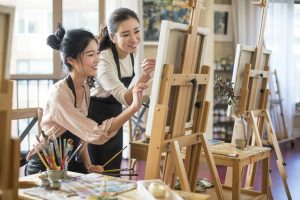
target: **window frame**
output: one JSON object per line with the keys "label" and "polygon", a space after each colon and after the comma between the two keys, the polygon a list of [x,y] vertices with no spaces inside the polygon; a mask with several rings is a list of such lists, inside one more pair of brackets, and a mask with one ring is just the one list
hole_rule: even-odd
{"label": "window frame", "polygon": [[[65,76],[65,72],[62,69],[61,65],[61,61],[59,52],[53,50],[53,73],[51,74],[9,74],[9,78],[13,80],[36,80],[47,79],[51,79],[55,80],[63,78]],[[57,24],[62,22],[62,15],[63,7],[62,9],[63,0],[52,0],[52,5],[53,3],[52,10],[52,14],[53,12],[52,19],[52,23],[53,21],[52,28],[53,33],[57,28]],[[101,26],[100,25],[105,23],[105,0],[97,0],[99,1],[98,6],[99,4],[99,27]],[[24,31],[26,32],[26,27]],[[26,26],[26,21],[25,23],[24,21],[25,25]],[[17,31],[19,30],[14,30]]]}

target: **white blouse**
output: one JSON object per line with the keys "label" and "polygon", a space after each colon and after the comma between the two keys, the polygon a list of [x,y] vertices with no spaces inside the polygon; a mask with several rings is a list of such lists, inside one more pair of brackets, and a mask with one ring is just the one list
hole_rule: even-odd
{"label": "white blouse", "polygon": [[[104,98],[113,95],[115,99],[125,106],[128,106],[124,95],[127,89],[119,79],[117,69],[111,49],[107,49],[100,52],[100,61],[98,67],[95,85],[95,87],[91,89],[91,96],[102,97]],[[119,59],[120,67],[121,78],[126,77],[131,77],[133,73],[133,69],[130,55],[129,53],[125,59]],[[131,82],[133,83],[136,81],[134,80]]]}

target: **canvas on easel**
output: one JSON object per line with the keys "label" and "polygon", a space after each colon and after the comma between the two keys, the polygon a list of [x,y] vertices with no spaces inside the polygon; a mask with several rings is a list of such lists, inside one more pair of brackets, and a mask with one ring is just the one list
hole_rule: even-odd
{"label": "canvas on easel", "polygon": [[[288,199],[292,199],[291,198],[287,182],[287,177],[282,156],[270,117],[267,105],[269,91],[268,87],[269,71],[269,61],[271,52],[263,48],[263,36],[266,18],[268,0],[262,0],[254,3],[261,7],[262,7],[262,13],[260,31],[258,42],[256,47],[247,47],[242,45],[238,45],[236,55],[232,81],[234,82],[235,95],[239,97],[237,103],[229,107],[229,113],[236,117],[245,117],[247,121],[247,141],[249,141],[251,133],[250,127],[252,128],[251,145],[255,145],[262,146],[261,139],[265,126],[269,142],[274,146],[276,154],[278,167],[286,192]],[[257,164],[248,165],[245,187],[253,187]],[[227,180],[230,180],[231,173],[230,169],[226,176],[226,184],[230,184]],[[234,130],[232,138],[233,143],[237,133]]]}
{"label": "canvas on easel", "polygon": [[12,102],[12,91],[13,85],[11,81],[7,80],[9,71],[9,63],[10,57],[12,36],[14,15],[14,8],[5,6],[0,6],[0,72],[0,125],[1,129],[0,134],[0,163],[0,199],[7,200],[14,199],[18,199],[18,185],[19,163],[19,140],[11,138],[11,124]]}
{"label": "canvas on easel", "polygon": [[166,21],[162,22],[158,49],[157,58],[152,87],[146,133],[150,138],[150,142],[148,146],[147,159],[145,173],[145,179],[155,179],[160,178],[173,187],[177,176],[183,190],[188,191],[194,191],[198,170],[198,166],[200,161],[201,149],[203,149],[210,170],[217,194],[219,199],[224,199],[220,182],[211,152],[208,148],[207,140],[205,135],[209,109],[209,103],[206,99],[210,74],[210,67],[203,65],[208,37],[208,30],[204,28],[199,28],[200,12],[203,2],[199,0],[195,1],[190,0],[185,2],[175,2],[175,4],[191,8],[192,16],[189,26],[182,24]]}
{"label": "canvas on easel", "polygon": [[[242,84],[248,79],[245,76],[248,70],[246,64],[250,64],[250,65],[254,66],[255,58],[255,47],[238,44],[236,50],[232,80],[234,87],[235,94],[238,98],[235,103],[228,107],[228,115],[237,116],[241,114],[245,114],[249,110],[256,110],[261,109],[259,103],[259,99],[255,99],[255,104],[249,109],[249,99],[251,95],[248,95],[249,91],[249,88],[244,88],[245,85]],[[271,55],[271,51],[263,49],[262,56],[259,68],[260,72],[256,72],[255,77],[256,76],[262,78],[257,80],[257,81],[260,86],[263,76],[269,76],[266,74],[261,74],[269,65],[269,60]],[[258,91],[253,91],[256,92],[255,96],[259,97]],[[268,71],[263,72],[268,74]],[[255,72],[252,72],[252,77]]]}

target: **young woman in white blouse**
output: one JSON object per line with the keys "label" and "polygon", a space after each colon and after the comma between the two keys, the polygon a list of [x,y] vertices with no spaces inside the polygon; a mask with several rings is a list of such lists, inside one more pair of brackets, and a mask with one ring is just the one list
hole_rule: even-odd
{"label": "young woman in white blouse", "polygon": [[[96,76],[99,59],[99,53],[97,40],[92,33],[82,29],[75,29],[65,32],[64,28],[60,26],[55,34],[49,36],[47,40],[47,44],[56,50],[60,51],[62,61],[68,68],[70,72],[68,76],[54,84],[50,89],[48,101],[43,111],[43,116],[41,124],[42,128],[50,138],[54,137],[69,138],[73,139],[74,151],[81,141],[88,143],[99,144],[104,144],[117,134],[122,125],[140,108],[141,104],[143,90],[147,87],[145,84],[140,83],[135,86],[133,90],[133,100],[130,106],[120,114],[113,117],[106,118],[100,122],[92,120],[87,117],[90,97],[90,88],[93,83],[91,77]],[[90,160],[87,149],[87,145],[84,145],[80,155],[80,160],[71,160],[68,166],[68,170],[82,173],[93,172],[99,172],[102,170],[101,166],[93,165]],[[26,168],[26,174],[33,174],[46,169],[33,148],[27,156],[28,164]],[[43,143],[36,144],[37,150],[41,150]],[[105,112],[108,108],[102,110],[98,112]],[[105,152],[98,152],[101,154]],[[40,139],[43,140],[42,136]],[[71,151],[70,154],[74,153]]]}
{"label": "young woman in white blouse", "polygon": [[[116,116],[122,112],[122,104],[126,107],[131,105],[133,101],[132,88],[128,88],[134,78],[136,83],[145,83],[151,79],[150,74],[154,71],[155,59],[145,59],[141,64],[143,74],[138,78],[135,77],[134,68],[134,58],[133,54],[137,52],[137,47],[140,41],[141,36],[139,20],[135,12],[126,8],[118,8],[110,16],[106,27],[104,27],[100,36],[99,44],[100,54],[100,61],[96,78],[96,87],[91,89],[91,100],[89,110],[89,117],[96,121],[103,121],[104,119]],[[122,127],[119,131],[120,134],[115,135],[110,141],[102,145],[94,145],[90,144],[88,147],[90,156],[92,163],[102,165],[118,152],[122,149],[123,142]],[[104,168],[109,169],[116,169],[120,168],[122,158],[121,154]],[[103,154],[99,155],[100,152],[106,152]],[[102,112],[102,110],[106,110],[106,112]]]}

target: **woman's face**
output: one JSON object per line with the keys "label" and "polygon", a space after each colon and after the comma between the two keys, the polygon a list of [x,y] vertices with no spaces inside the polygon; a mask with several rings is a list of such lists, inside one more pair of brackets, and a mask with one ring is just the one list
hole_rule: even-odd
{"label": "woman's face", "polygon": [[140,30],[140,26],[139,22],[135,19],[133,18],[129,18],[119,24],[118,31],[112,36],[112,40],[115,44],[117,48],[119,56],[119,58],[125,58],[128,54],[132,53],[136,53],[138,44],[139,44],[141,36]]}
{"label": "woman's face", "polygon": [[86,76],[96,76],[97,72],[97,68],[99,61],[99,56],[98,45],[96,41],[95,40],[91,40],[87,47],[85,49],[77,59],[76,58],[77,63],[76,67],[78,71],[82,73]]}

